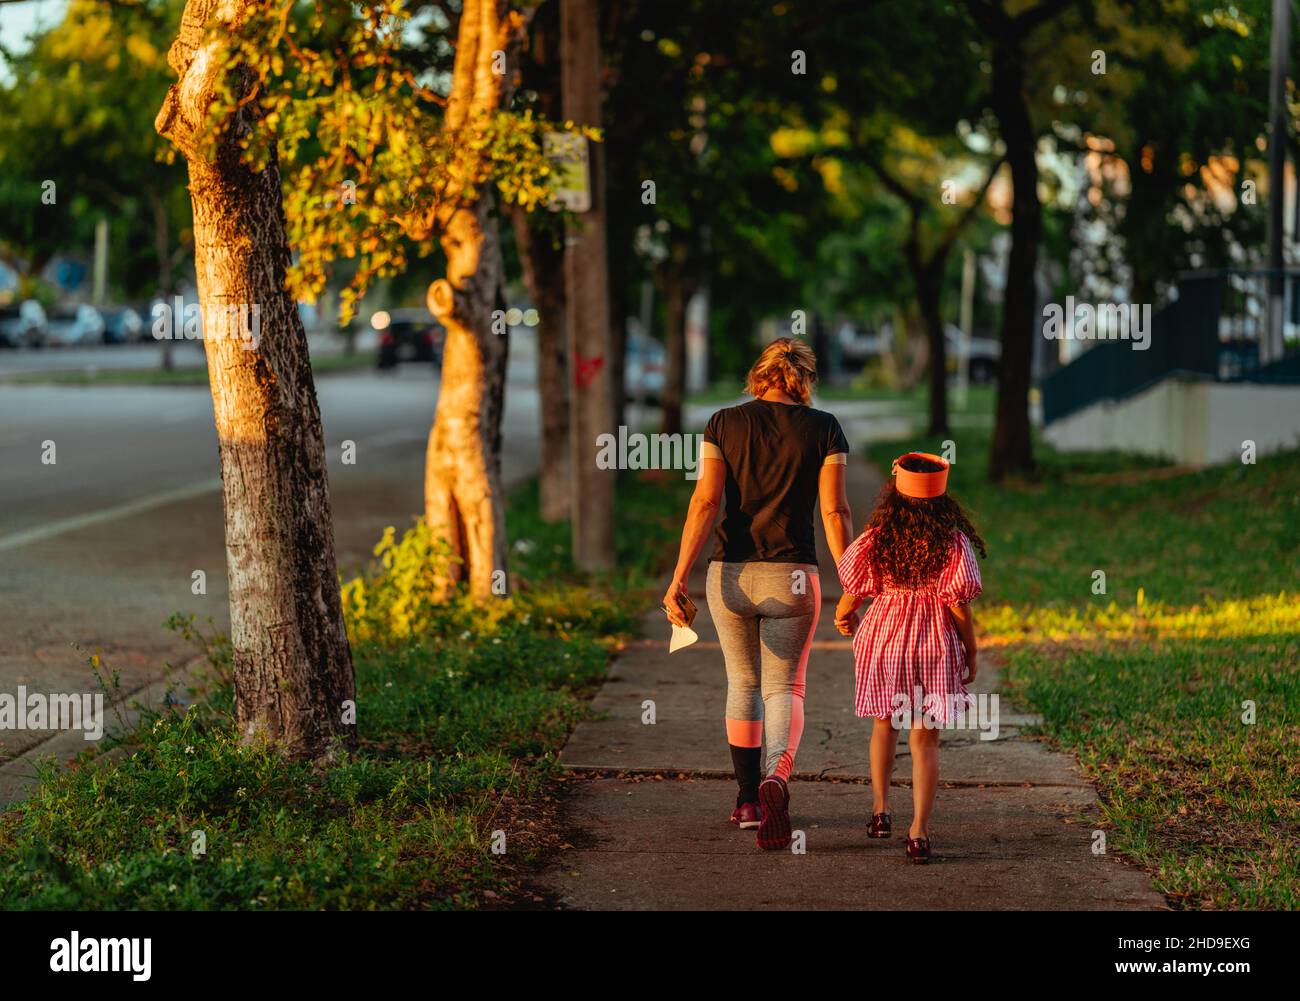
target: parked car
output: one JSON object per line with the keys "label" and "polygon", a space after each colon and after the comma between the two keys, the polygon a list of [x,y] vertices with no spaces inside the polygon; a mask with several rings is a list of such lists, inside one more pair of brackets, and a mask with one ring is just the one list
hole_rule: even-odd
{"label": "parked car", "polygon": [[38,301],[29,299],[17,304],[0,307],[0,346],[11,347],[39,347],[45,344],[47,335],[47,319],[44,309]]}
{"label": "parked car", "polygon": [[106,316],[103,338],[105,344],[132,343],[142,339],[145,331],[144,321],[139,312],[130,307],[125,307],[108,312]]}
{"label": "parked car", "polygon": [[[1000,343],[994,338],[972,337],[969,342],[969,378],[972,383],[988,383],[996,381],[1000,358]],[[951,323],[945,326],[946,351],[954,372],[961,357],[962,336],[960,329]]]}
{"label": "parked car", "polygon": [[379,335],[378,365],[379,369],[390,369],[404,361],[429,362],[440,365],[445,332],[441,325],[423,309],[395,309],[390,311],[378,311],[371,316],[371,325]]}
{"label": "parked car", "polygon": [[78,346],[102,343],[105,329],[104,319],[100,312],[90,305],[81,304],[72,308],[59,311],[49,318],[47,340],[51,345]]}
{"label": "parked car", "polygon": [[640,333],[629,332],[626,339],[624,376],[625,392],[629,400],[659,404],[665,385],[666,350],[661,343]]}
{"label": "parked car", "polygon": [[882,332],[870,333],[852,323],[844,322],[835,333],[839,343],[841,359],[851,365],[860,366],[872,358],[879,357],[888,349],[889,341],[887,333]]}
{"label": "parked car", "polygon": [[[880,356],[887,350],[893,339],[892,325],[885,322],[877,333],[869,333],[852,323],[844,323],[837,332],[841,355],[846,363],[860,365]],[[969,375],[972,382],[979,383],[996,381],[1000,356],[1000,343],[995,339],[983,337],[972,337],[969,343]],[[962,337],[960,329],[955,324],[946,324],[945,329],[945,343],[949,374],[955,373],[962,354]]]}

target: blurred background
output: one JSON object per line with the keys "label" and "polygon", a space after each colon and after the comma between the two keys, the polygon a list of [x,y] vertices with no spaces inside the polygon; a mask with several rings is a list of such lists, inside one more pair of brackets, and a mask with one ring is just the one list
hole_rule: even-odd
{"label": "blurred background", "polygon": [[[667,403],[666,425],[678,426],[681,393],[732,392],[757,343],[794,330],[814,343],[828,388],[863,394],[916,392],[934,354],[960,396],[995,384],[1007,350],[1030,355],[1033,415],[1059,443],[1164,449],[1174,458],[1213,462],[1236,434],[1226,413],[1295,399],[1257,388],[1295,383],[1300,301],[1296,294],[1295,89],[1289,75],[1293,44],[1274,25],[1289,3],[1095,0],[1080,4],[854,3],[624,3],[608,5],[606,136],[613,351],[623,357],[620,403]],[[201,368],[199,341],[154,340],[155,306],[196,300],[184,164],[167,162],[152,122],[172,74],[164,60],[182,7],[176,0],[31,0],[0,5],[0,379],[48,378],[185,381]],[[337,289],[350,278],[345,260],[322,297],[300,309],[323,369],[438,365],[441,332],[423,305],[425,287],[442,269],[436,253],[372,287],[351,324],[339,326]],[[1097,341],[1003,335],[1005,295],[1028,300],[1036,329],[1049,302],[1150,306],[1155,346],[1146,353],[1097,349]],[[1178,399],[1225,433],[1221,442],[1146,441],[1092,410],[1142,393],[1174,374],[1195,374],[1221,392],[1213,402]],[[512,277],[509,318],[520,356],[527,355],[539,314],[523,283],[509,225],[503,226]],[[556,61],[546,50],[544,9],[519,100],[545,110]],[[1015,57],[1021,79],[1008,109],[1000,65]],[[1037,174],[1018,211],[1014,198],[1016,169]],[[445,70],[446,50],[424,38],[431,74]],[[416,24],[437,24],[437,4],[415,4]],[[664,386],[679,339],[688,362]]]}

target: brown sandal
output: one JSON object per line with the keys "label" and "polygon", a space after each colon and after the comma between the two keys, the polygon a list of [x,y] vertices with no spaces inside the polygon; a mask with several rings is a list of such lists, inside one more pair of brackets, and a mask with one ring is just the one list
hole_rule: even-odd
{"label": "brown sandal", "polygon": [[925,838],[913,838],[907,837],[905,841],[905,851],[908,858],[913,864],[928,864],[931,859],[930,842]]}
{"label": "brown sandal", "polygon": [[868,833],[868,838],[879,839],[886,839],[890,837],[892,832],[891,815],[887,813],[876,813],[871,815]]}

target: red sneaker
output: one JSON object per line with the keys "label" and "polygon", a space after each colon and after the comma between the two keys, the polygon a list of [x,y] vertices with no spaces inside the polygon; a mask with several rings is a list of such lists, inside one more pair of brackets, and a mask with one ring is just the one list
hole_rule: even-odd
{"label": "red sneaker", "polygon": [[759,827],[762,819],[762,811],[760,806],[757,802],[740,804],[733,812],[730,819],[731,824],[741,829],[753,829]]}
{"label": "red sneaker", "polygon": [[931,860],[932,854],[929,840],[925,838],[915,838],[907,837],[905,841],[905,853],[910,862],[914,864],[928,864]]}
{"label": "red sneaker", "polygon": [[777,850],[787,848],[791,842],[791,827],[788,809],[789,795],[786,783],[778,777],[773,776],[764,780],[759,787],[759,800],[762,808],[761,819],[757,834],[758,846],[764,850]]}

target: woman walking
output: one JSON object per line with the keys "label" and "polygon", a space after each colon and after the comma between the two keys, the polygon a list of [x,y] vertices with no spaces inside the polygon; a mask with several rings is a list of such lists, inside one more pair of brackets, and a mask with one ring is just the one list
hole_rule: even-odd
{"label": "woman walking", "polygon": [[819,504],[830,552],[837,562],[853,536],[845,485],[846,439],[835,417],[809,407],[816,371],[816,357],[805,343],[782,337],[765,348],[749,372],[745,389],[755,399],[714,413],[704,433],[699,476],[685,522],[676,569],[663,601],[671,622],[687,624],[680,601],[687,596],[687,579],[711,532],[719,508],[726,504],[708,568],[707,601],[719,637],[727,669],[726,733],[739,790],[730,822],[743,829],[757,829],[758,847],[770,850],[788,847],[791,837],[788,784],[801,738],[807,659],[822,604],[813,528]]}

